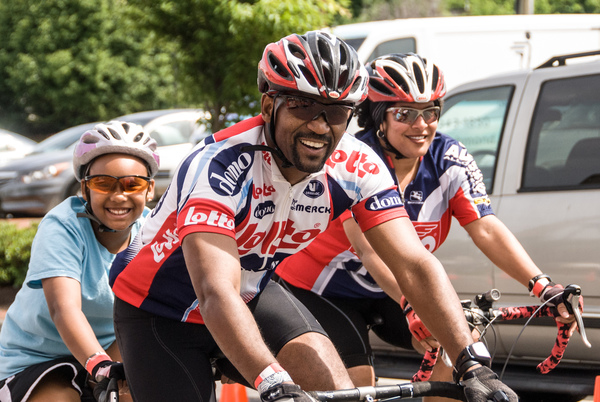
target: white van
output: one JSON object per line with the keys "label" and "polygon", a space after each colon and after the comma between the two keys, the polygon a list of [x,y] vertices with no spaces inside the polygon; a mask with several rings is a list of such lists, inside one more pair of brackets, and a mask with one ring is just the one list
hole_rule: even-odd
{"label": "white van", "polygon": [[388,53],[402,53],[413,52],[430,59],[440,67],[445,74],[448,90],[463,83],[488,76],[493,74],[536,67],[556,55],[575,53],[600,49],[600,14],[555,14],[551,15],[516,15],[416,18],[400,19],[343,25],[331,28],[331,32],[340,37],[356,48],[361,61],[365,62]]}

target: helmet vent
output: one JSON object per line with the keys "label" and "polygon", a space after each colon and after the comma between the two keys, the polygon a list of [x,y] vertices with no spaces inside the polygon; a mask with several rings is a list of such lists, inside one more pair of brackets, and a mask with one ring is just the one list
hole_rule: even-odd
{"label": "helmet vent", "polygon": [[[110,138],[108,134],[103,130],[98,130],[96,131],[108,140],[110,140]],[[96,141],[98,140],[94,141],[94,142],[98,142]]]}
{"label": "helmet vent", "polygon": [[425,84],[423,75],[419,65],[417,63],[413,63],[414,78],[418,86],[420,94],[421,93],[425,92],[424,91]]}
{"label": "helmet vent", "polygon": [[123,123],[122,126],[125,132],[128,133],[130,128],[130,125],[127,123]]}
{"label": "helmet vent", "polygon": [[349,73],[347,69],[343,71],[342,72],[339,77],[338,81],[338,85],[337,88],[343,88],[345,87],[345,83],[348,81]]}
{"label": "helmet vent", "polygon": [[304,60],[306,57],[306,55],[302,48],[296,44],[290,42],[288,45],[288,49],[293,56],[299,59]]}
{"label": "helmet vent", "polygon": [[145,133],[141,132],[135,136],[133,140],[135,142],[139,142],[142,138],[145,135],[143,134]]}
{"label": "helmet vent", "polygon": [[118,140],[121,140],[121,136],[113,129],[109,127],[107,127],[108,130],[113,137],[114,138]]}
{"label": "helmet vent", "polygon": [[324,63],[328,65],[332,65],[333,63],[332,56],[330,50],[330,49],[327,45],[323,40],[318,40],[317,45],[318,43],[318,54],[321,58]]}
{"label": "helmet vent", "polygon": [[383,79],[386,84],[393,88],[396,88],[396,84],[392,81],[387,78],[385,78]]}
{"label": "helmet vent", "polygon": [[[406,81],[402,76],[396,69],[387,67],[384,67],[384,70],[394,82],[394,84],[389,85],[392,87],[398,86],[401,88],[403,92],[408,93],[410,92],[408,83]],[[388,82],[390,81],[385,80]]]}
{"label": "helmet vent", "polygon": [[431,88],[434,92],[436,88],[438,83],[439,77],[439,69],[434,64],[433,72],[433,76],[431,82],[432,88]]}
{"label": "helmet vent", "polygon": [[313,87],[315,87],[317,86],[313,76],[311,72],[304,66],[300,66],[302,65],[298,66],[301,72],[305,78],[308,83]]}
{"label": "helmet vent", "polygon": [[359,91],[362,84],[363,84],[364,80],[365,79],[359,78],[355,80],[350,91],[350,93],[354,93]]}
{"label": "helmet vent", "polygon": [[347,49],[344,47],[340,47],[340,65],[344,67],[349,59],[347,52]]}
{"label": "helmet vent", "polygon": [[275,56],[271,53],[270,53],[268,57],[269,63],[272,70],[280,76],[286,79],[290,79],[290,76],[286,69]]}
{"label": "helmet vent", "polygon": [[369,86],[373,89],[380,93],[381,93],[387,96],[391,96],[393,95],[391,91],[383,84],[380,81],[372,79],[369,82]]}

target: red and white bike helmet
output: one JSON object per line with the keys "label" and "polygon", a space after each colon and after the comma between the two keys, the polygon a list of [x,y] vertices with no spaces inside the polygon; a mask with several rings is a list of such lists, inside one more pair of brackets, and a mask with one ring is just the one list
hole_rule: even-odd
{"label": "red and white bike helmet", "polygon": [[343,102],[354,105],[358,104],[366,99],[368,87],[368,75],[364,66],[360,63],[356,51],[346,43],[333,35],[322,31],[310,31],[303,35],[293,34],[285,37],[277,42],[267,45],[258,66],[258,88],[262,93],[271,92],[290,92],[320,96],[326,99]]}
{"label": "red and white bike helmet", "polygon": [[434,63],[428,64],[425,59],[413,53],[405,54],[390,54],[375,59],[366,65],[369,76],[369,89],[368,98],[373,102],[407,102],[426,103],[443,97],[446,93],[446,86],[443,73]]}
{"label": "red and white bike helmet", "polygon": [[98,124],[91,130],[89,130],[82,135],[74,150],[73,165],[75,176],[80,181],[84,178],[88,164],[94,159],[100,155],[116,153],[132,155],[137,157],[145,161],[148,167],[150,177],[152,177],[157,173],[159,166],[159,156],[156,152],[157,145],[156,141],[145,132],[142,126],[135,124],[116,120],[105,123]]}

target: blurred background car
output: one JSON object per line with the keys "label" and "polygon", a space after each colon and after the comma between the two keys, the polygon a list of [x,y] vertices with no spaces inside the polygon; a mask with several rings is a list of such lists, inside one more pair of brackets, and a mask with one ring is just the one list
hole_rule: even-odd
{"label": "blurred background car", "polygon": [[7,164],[13,160],[21,158],[31,152],[32,152],[37,143],[34,141],[24,136],[4,129],[0,129],[0,166]]}
{"label": "blurred background car", "polygon": [[[72,155],[75,144],[83,133],[95,126],[97,121],[69,128],[53,135],[38,144],[31,154],[0,167],[0,216],[42,216],[69,196],[80,194],[80,185],[74,177],[72,166]],[[167,109],[163,110],[147,111],[116,117],[115,119],[126,121],[142,125],[158,143],[158,152],[161,158],[160,169],[156,176],[155,198],[150,205],[156,202],[168,186],[172,173],[182,157],[198,142],[210,134],[202,122],[205,112],[195,109]]]}

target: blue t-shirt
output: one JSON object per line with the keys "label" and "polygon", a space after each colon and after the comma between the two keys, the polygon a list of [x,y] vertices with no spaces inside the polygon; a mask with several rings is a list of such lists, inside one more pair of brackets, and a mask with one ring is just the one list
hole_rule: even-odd
{"label": "blue t-shirt", "polygon": [[[114,297],[108,282],[108,273],[112,262],[116,255],[111,253],[97,241],[90,220],[83,217],[77,218],[77,213],[86,211],[82,201],[79,197],[70,197],[49,212],[43,219],[40,224],[32,245],[31,257],[25,282],[8,311],[0,333],[0,379],[4,379],[21,371],[30,366],[61,357],[72,355],[64,343],[51,317],[42,287],[42,279],[54,277],[70,277],[81,283],[82,310],[102,347],[107,349],[115,340],[113,321],[113,305]],[[131,238],[135,237],[141,225],[141,217],[132,227]],[[142,215],[146,216],[149,211],[147,208]]]}

